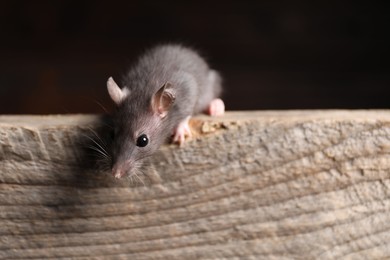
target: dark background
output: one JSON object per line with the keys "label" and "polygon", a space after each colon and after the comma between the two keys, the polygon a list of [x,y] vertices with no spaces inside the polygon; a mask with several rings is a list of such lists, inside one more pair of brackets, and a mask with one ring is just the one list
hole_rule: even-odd
{"label": "dark background", "polygon": [[388,6],[370,1],[359,4],[353,1],[216,1],[0,1],[0,113],[104,113],[102,106],[111,111],[112,105],[106,93],[105,81],[111,75],[118,79],[138,54],[155,43],[180,42],[198,49],[214,68],[220,71],[224,78],[225,86],[224,98],[228,109],[294,109],[341,108],[389,108],[390,81],[389,70],[390,27]]}

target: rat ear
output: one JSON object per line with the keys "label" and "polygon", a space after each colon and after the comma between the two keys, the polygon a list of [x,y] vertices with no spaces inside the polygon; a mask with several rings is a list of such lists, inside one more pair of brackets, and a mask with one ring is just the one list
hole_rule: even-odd
{"label": "rat ear", "polygon": [[130,91],[126,88],[120,89],[119,87],[113,79],[111,76],[107,81],[107,89],[110,96],[113,101],[118,105],[128,96],[129,92]]}
{"label": "rat ear", "polygon": [[152,107],[155,113],[156,113],[162,118],[164,118],[168,113],[168,112],[175,100],[175,95],[173,89],[173,87],[171,83],[167,82],[155,93],[152,99]]}

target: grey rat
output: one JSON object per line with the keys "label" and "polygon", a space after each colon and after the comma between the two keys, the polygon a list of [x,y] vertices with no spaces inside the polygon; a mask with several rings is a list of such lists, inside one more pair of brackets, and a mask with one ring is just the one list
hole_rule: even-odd
{"label": "grey rat", "polygon": [[191,132],[188,125],[188,121],[192,115],[203,112],[213,115],[222,115],[224,111],[224,103],[219,97],[222,91],[220,75],[215,71],[210,69],[204,59],[191,49],[180,45],[161,45],[151,49],[141,56],[124,77],[121,89],[110,76],[107,82],[107,89],[110,96],[116,105],[116,109],[112,116],[114,124],[114,135],[111,154],[112,158],[112,173],[117,179],[130,174],[142,164],[142,160],[151,155],[173,134],[173,142],[183,143],[185,136],[190,136]]}

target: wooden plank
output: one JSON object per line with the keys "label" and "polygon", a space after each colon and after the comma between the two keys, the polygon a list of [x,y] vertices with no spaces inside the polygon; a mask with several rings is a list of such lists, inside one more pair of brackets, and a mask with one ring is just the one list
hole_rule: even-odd
{"label": "wooden plank", "polygon": [[115,180],[105,171],[91,164],[90,150],[85,148],[90,137],[97,139],[94,132],[106,129],[100,117],[93,115],[35,116],[0,116],[0,259],[53,258],[73,258],[182,259],[230,258],[257,259],[282,258],[324,259],[341,258],[357,259],[389,258],[390,252],[390,111],[337,111],[276,111],[230,112],[220,118],[200,116],[190,121],[195,136],[182,147],[166,144],[147,163],[140,180]]}

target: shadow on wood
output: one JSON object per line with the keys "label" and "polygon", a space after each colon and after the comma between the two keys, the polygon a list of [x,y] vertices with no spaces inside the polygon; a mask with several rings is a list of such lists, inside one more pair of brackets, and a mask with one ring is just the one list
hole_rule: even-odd
{"label": "shadow on wood", "polygon": [[0,116],[0,259],[62,257],[84,258],[93,257],[105,259],[121,257],[135,259],[267,258],[308,258],[323,259],[347,257],[352,258],[385,258],[390,256],[390,111],[268,111],[264,112],[231,112],[222,118],[197,117],[191,122],[195,137],[180,148],[174,145],[166,145],[148,162],[141,180],[116,180],[103,170],[91,167],[83,147],[86,135],[91,136],[101,121],[98,116],[79,115],[61,116]]}

